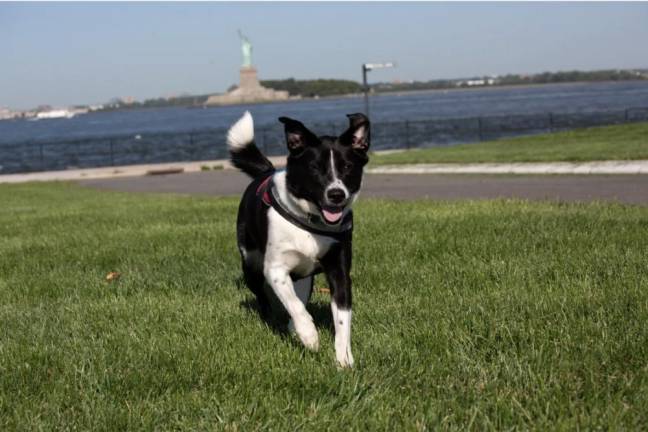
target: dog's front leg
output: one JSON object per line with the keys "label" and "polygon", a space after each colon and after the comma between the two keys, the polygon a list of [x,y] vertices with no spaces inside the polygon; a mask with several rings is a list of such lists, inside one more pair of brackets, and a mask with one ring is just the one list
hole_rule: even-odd
{"label": "dog's front leg", "polygon": [[313,319],[296,293],[291,279],[289,273],[289,269],[282,263],[277,263],[267,262],[265,266],[264,273],[266,279],[274,291],[277,297],[288,313],[293,324],[296,333],[303,344],[307,348],[316,351],[319,349],[319,337]]}
{"label": "dog's front leg", "polygon": [[351,350],[351,334],[352,300],[350,270],[351,268],[351,239],[338,244],[333,247],[322,260],[322,264],[331,290],[331,308],[335,331],[335,344],[336,360],[341,367],[352,367],[354,362],[353,356]]}

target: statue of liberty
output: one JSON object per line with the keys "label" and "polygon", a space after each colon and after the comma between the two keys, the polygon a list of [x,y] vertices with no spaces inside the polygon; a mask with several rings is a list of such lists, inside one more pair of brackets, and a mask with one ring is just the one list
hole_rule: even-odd
{"label": "statue of liberty", "polygon": [[226,94],[210,95],[204,105],[230,105],[236,103],[245,103],[284,100],[290,99],[289,91],[277,90],[264,87],[260,83],[257,75],[257,71],[252,62],[252,44],[239,28],[238,35],[241,41],[241,50],[243,58],[243,62],[239,72],[239,85],[230,87]]}
{"label": "statue of liberty", "polygon": [[238,29],[238,34],[241,39],[241,46],[243,58],[243,62],[242,67],[252,67],[252,45],[248,38]]}

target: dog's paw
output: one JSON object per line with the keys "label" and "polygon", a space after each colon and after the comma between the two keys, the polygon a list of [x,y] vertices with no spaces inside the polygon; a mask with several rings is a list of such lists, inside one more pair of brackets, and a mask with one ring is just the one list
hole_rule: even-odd
{"label": "dog's paw", "polygon": [[297,328],[296,332],[300,340],[304,346],[308,349],[312,351],[319,351],[319,336],[317,331],[313,323],[308,323],[309,325],[302,326],[302,328]]}
{"label": "dog's paw", "polygon": [[354,364],[354,359],[350,349],[345,347],[344,349],[340,350],[336,349],[336,358],[337,364],[339,368],[352,368]]}
{"label": "dog's paw", "polygon": [[354,361],[353,356],[350,356],[341,358],[336,356],[337,365],[339,369],[349,369],[353,368],[354,364]]}

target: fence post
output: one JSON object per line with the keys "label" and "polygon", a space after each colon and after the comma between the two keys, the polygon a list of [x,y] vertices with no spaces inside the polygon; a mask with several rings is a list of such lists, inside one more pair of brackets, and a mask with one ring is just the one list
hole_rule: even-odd
{"label": "fence post", "polygon": [[192,159],[195,159],[194,146],[194,142],[193,133],[191,132],[189,132],[189,146],[187,150],[187,154],[189,154]]}
{"label": "fence post", "polygon": [[110,156],[111,166],[115,166],[114,161],[114,153],[113,149],[114,141],[115,140],[111,139],[109,141],[110,152]]}
{"label": "fence post", "polygon": [[406,133],[406,149],[410,150],[410,129],[409,122],[408,119],[405,123]]}
{"label": "fence post", "polygon": [[482,118],[480,117],[478,117],[478,126],[479,140],[482,141],[483,141],[483,131]]}
{"label": "fence post", "polygon": [[263,131],[262,135],[263,143],[263,152],[266,156],[268,155],[267,142],[266,136],[267,128],[264,128]]}
{"label": "fence post", "polygon": [[549,123],[549,131],[551,134],[554,130],[553,123],[553,113],[551,112],[548,113]]}

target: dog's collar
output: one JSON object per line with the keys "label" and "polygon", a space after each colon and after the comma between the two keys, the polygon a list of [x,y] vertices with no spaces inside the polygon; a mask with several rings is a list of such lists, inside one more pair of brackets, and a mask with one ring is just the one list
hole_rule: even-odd
{"label": "dog's collar", "polygon": [[257,189],[257,196],[261,196],[261,198],[266,205],[270,206],[288,221],[301,228],[312,233],[322,235],[334,237],[344,236],[352,230],[353,226],[353,216],[351,211],[335,225],[327,224],[320,215],[310,213],[306,216],[296,213],[282,200],[271,175],[262,182]]}

